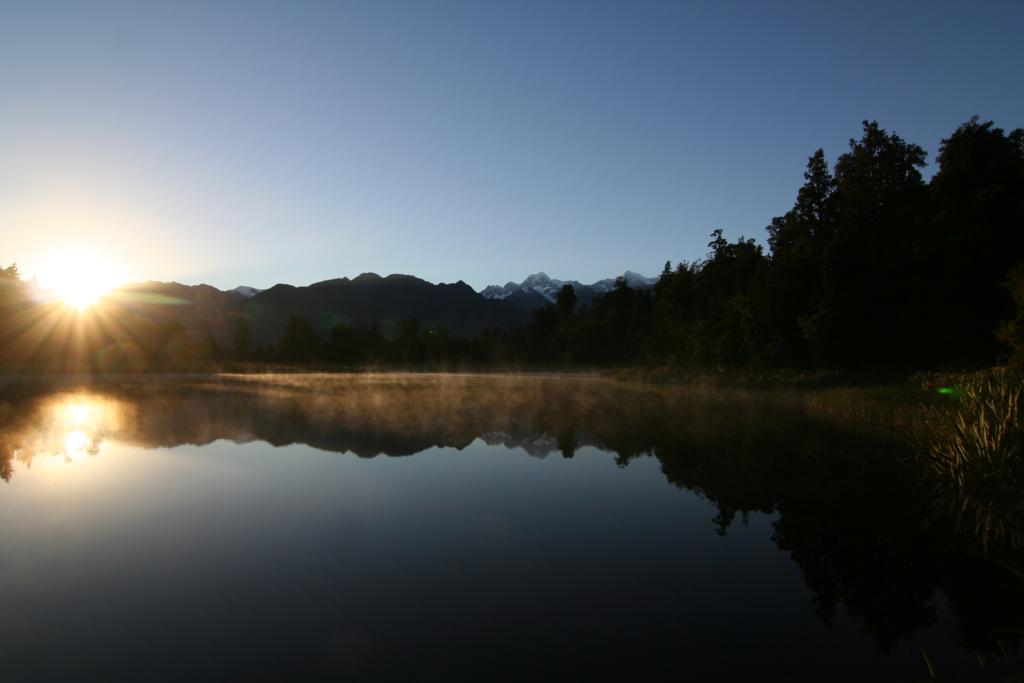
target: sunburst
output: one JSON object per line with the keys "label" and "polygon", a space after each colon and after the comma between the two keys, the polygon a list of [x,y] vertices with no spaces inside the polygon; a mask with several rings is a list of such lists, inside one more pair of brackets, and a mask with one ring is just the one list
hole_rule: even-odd
{"label": "sunburst", "polygon": [[102,252],[94,249],[74,249],[60,252],[49,259],[38,274],[39,285],[54,297],[67,305],[80,311],[84,311],[101,300],[112,290],[124,282],[120,269],[114,260]]}

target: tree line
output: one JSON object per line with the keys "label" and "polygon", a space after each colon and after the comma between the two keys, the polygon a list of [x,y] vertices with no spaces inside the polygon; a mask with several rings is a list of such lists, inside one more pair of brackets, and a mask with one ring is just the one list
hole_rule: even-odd
{"label": "tree line", "polygon": [[[742,236],[731,242],[720,228],[712,231],[705,259],[666,264],[654,288],[632,289],[623,280],[588,306],[580,306],[571,285],[563,288],[552,305],[534,311],[530,325],[510,330],[489,330],[472,339],[453,338],[444,326],[399,319],[384,333],[379,323],[337,325],[324,340],[304,318],[290,318],[276,343],[255,346],[247,319],[238,318],[231,343],[221,346],[209,338],[186,342],[183,357],[223,362],[260,362],[343,366],[502,366],[590,367],[648,365],[679,367],[902,369],[983,367],[1002,362],[1024,363],[1024,129],[1008,132],[974,116],[940,143],[935,175],[925,181],[925,150],[870,121],[830,168],[821,148],[810,157],[792,208],[769,222],[767,247]],[[0,337],[9,339],[11,311],[17,309],[19,284],[16,268],[0,269]],[[149,337],[172,340],[182,335],[172,324],[145,331]],[[160,359],[146,367],[173,366],[164,345]]]}
{"label": "tree line", "polygon": [[934,177],[923,179],[924,149],[869,121],[831,168],[821,148],[810,157],[792,209],[768,224],[768,250],[752,239],[728,240],[720,228],[712,231],[707,258],[694,262],[667,263],[654,289],[632,289],[621,279],[613,290],[587,307],[578,306],[572,286],[563,287],[553,305],[535,311],[530,326],[509,331],[491,331],[474,340],[450,340],[444,331],[402,320],[392,340],[384,340],[378,328],[338,326],[327,343],[318,343],[307,323],[292,319],[276,347],[263,350],[262,357],[296,360],[319,359],[341,363],[462,361],[562,366],[655,365],[706,367],[897,369],[981,367],[1024,356],[1024,129],[1007,132],[975,116],[941,142]]}

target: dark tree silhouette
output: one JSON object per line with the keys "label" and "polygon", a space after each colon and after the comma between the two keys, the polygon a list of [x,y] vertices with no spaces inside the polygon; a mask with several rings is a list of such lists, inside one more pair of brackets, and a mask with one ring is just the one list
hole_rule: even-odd
{"label": "dark tree silhouette", "polygon": [[1009,346],[1012,351],[1010,362],[1011,367],[1018,371],[1024,371],[1024,262],[1011,273],[1007,286],[1016,305],[1016,312],[1013,318],[1004,322],[999,330],[998,337]]}
{"label": "dark tree silhouette", "polygon": [[967,365],[985,365],[998,355],[999,348],[991,330],[1013,315],[1013,302],[1009,291],[1003,286],[1013,267],[1024,262],[1024,130],[1018,129],[1007,135],[990,121],[982,123],[975,117],[962,125],[948,138],[942,141],[938,158],[939,168],[930,185],[935,226],[928,256],[932,267],[927,278],[933,289],[922,305],[928,306],[937,359],[943,362]]}
{"label": "dark tree silhouette", "polygon": [[304,319],[293,316],[288,320],[283,334],[277,345],[277,354],[281,360],[304,362],[316,360],[319,356],[320,344],[316,334],[309,322]]}
{"label": "dark tree silhouette", "polygon": [[235,327],[232,350],[236,358],[244,359],[249,356],[251,349],[251,329],[248,319],[244,317],[239,317],[236,322]]}
{"label": "dark tree silhouette", "polygon": [[768,229],[771,260],[768,290],[772,331],[769,350],[775,362],[787,365],[802,365],[812,360],[809,340],[815,334],[814,317],[822,305],[823,289],[821,256],[834,237],[835,220],[835,183],[826,163],[823,149],[818,149],[809,160],[804,174],[805,184],[800,188],[794,207],[784,216],[774,218]]}
{"label": "dark tree silhouette", "polygon": [[919,299],[918,292],[921,263],[915,248],[923,238],[922,221],[927,195],[919,169],[925,161],[923,149],[881,129],[876,122],[865,122],[861,140],[850,140],[850,150],[838,159],[835,169],[837,223],[834,236],[821,254],[823,294],[820,305],[808,325],[818,356],[831,364],[852,367],[914,365],[920,326],[914,303]]}
{"label": "dark tree silhouette", "polygon": [[559,317],[564,320],[569,318],[575,311],[577,303],[577,296],[574,287],[570,284],[565,284],[559,291],[557,295],[556,304],[559,313]]}

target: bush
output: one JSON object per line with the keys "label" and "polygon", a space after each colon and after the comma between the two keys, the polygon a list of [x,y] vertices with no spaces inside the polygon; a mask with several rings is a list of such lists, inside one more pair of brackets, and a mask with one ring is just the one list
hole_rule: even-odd
{"label": "bush", "polygon": [[925,453],[925,468],[933,480],[937,503],[948,507],[958,526],[971,532],[983,546],[1006,545],[1018,550],[1024,543],[1024,421],[1021,414],[1021,378],[1003,370],[993,370],[969,376],[953,390],[958,403],[952,411],[932,412],[930,438]]}

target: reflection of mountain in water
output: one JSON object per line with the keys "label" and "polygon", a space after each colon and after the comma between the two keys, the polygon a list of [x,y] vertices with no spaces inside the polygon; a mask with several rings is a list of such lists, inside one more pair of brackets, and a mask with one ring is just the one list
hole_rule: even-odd
{"label": "reflection of mountain in water", "polygon": [[859,618],[883,649],[937,622],[937,591],[943,592],[954,610],[959,637],[981,651],[992,647],[1003,626],[1016,626],[1022,600],[1020,587],[1000,570],[959,548],[942,530],[925,525],[924,506],[906,467],[908,452],[899,442],[882,434],[847,433],[833,423],[823,424],[782,402],[754,392],[691,392],[581,377],[388,375],[315,376],[274,376],[140,381],[81,392],[53,393],[25,386],[10,386],[0,407],[0,474],[10,479],[13,461],[66,448],[67,435],[76,429],[98,449],[104,437],[149,447],[205,444],[221,438],[241,442],[258,439],[277,446],[300,443],[325,451],[350,452],[362,457],[411,455],[435,446],[464,448],[475,440],[524,450],[528,455],[573,457],[582,446],[614,452],[621,467],[642,454],[656,457],[667,480],[716,504],[719,514],[709,523],[723,535],[738,516],[757,511],[776,513],[773,541],[801,567],[820,619],[828,625],[840,605]]}

